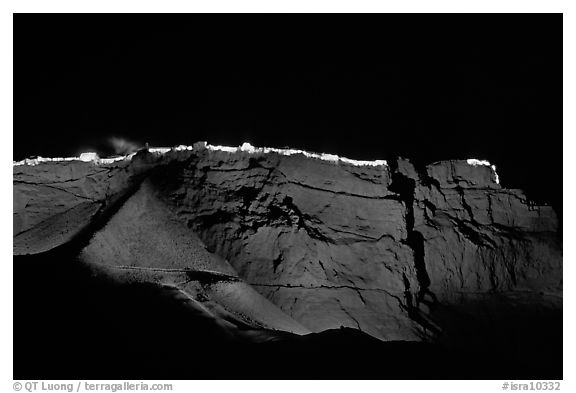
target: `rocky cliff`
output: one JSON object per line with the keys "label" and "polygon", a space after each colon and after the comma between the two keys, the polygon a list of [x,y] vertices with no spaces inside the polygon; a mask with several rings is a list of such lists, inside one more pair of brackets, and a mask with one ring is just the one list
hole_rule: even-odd
{"label": "rocky cliff", "polygon": [[236,149],[199,143],[191,147],[143,150],[126,158],[101,160],[93,156],[86,160],[29,160],[14,164],[14,255],[33,255],[67,249],[93,271],[103,271],[130,282],[155,282],[175,288],[209,315],[239,326],[304,334],[348,326],[385,341],[434,341],[465,335],[470,327],[480,346],[484,332],[500,321],[556,312],[562,308],[562,250],[557,218],[551,207],[533,205],[520,190],[502,189],[494,166],[479,160],[441,161],[418,169],[406,159],[364,162],[294,150],[258,149],[246,144]]}

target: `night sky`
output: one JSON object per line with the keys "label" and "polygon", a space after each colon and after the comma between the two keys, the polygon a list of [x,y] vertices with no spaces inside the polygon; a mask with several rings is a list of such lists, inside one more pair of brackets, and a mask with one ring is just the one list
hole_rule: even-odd
{"label": "night sky", "polygon": [[104,155],[113,153],[107,141],[112,136],[151,146],[168,146],[205,140],[213,144],[238,145],[246,141],[258,146],[289,147],[337,154],[356,159],[391,159],[402,155],[422,164],[445,159],[479,158],[496,163],[503,187],[525,189],[531,198],[552,204],[561,213],[562,197],[562,15],[184,15],[15,15],[14,28],[14,160],[34,155],[71,156],[92,149]]}

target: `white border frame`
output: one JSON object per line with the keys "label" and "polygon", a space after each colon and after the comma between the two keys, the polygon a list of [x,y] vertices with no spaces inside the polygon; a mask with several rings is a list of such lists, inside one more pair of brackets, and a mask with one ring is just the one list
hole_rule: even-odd
{"label": "white border frame", "polygon": [[[576,104],[574,97],[575,49],[575,19],[573,13],[576,9],[569,1],[489,0],[475,2],[457,1],[416,1],[394,2],[357,0],[353,1],[332,0],[316,1],[312,0],[264,1],[245,0],[179,1],[169,0],[152,2],[148,0],[136,1],[107,0],[93,1],[55,1],[38,0],[34,1],[8,1],[2,3],[2,15],[0,21],[0,39],[2,52],[0,90],[2,97],[0,104],[0,117],[5,145],[12,145],[13,117],[13,30],[12,13],[97,12],[202,12],[356,12],[411,12],[520,13],[542,12],[547,13],[564,13],[564,143],[563,147],[564,173],[564,239],[571,240],[576,232],[571,226],[576,222],[574,205],[576,185],[576,162],[573,158],[576,126],[574,119]],[[256,381],[174,381],[174,391],[185,392],[200,389],[242,393],[269,392],[291,392],[302,389],[313,391],[329,388],[331,393],[348,392],[359,389],[377,392],[436,391],[445,393],[456,392],[499,392],[504,381]],[[1,325],[2,343],[0,390],[13,392],[13,372],[12,265],[11,226],[12,192],[1,192],[1,228],[2,282],[0,286],[3,316]],[[564,276],[566,280],[564,287],[564,376],[562,390],[572,389],[574,371],[567,367],[574,365],[574,335],[576,331],[574,312],[574,281],[575,241],[564,242]],[[0,175],[6,191],[11,187],[12,175],[12,153],[4,152]]]}

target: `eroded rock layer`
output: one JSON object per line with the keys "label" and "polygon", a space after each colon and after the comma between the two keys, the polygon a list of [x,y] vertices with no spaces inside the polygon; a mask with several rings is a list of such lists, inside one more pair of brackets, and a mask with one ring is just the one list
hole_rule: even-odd
{"label": "eroded rock layer", "polygon": [[558,234],[558,221],[551,207],[532,205],[520,191],[501,188],[494,168],[475,161],[442,161],[417,170],[408,160],[360,166],[349,160],[326,160],[300,154],[285,155],[274,151],[211,149],[200,143],[193,148],[157,152],[141,151],[131,159],[104,163],[69,161],[14,166],[14,254],[36,254],[75,243],[80,260],[91,266],[136,274],[134,280],[155,281],[178,288],[211,312],[240,324],[304,334],[345,326],[358,329],[383,340],[414,340],[438,338],[450,325],[445,307],[471,303],[485,305],[474,309],[477,318],[494,304],[524,305],[526,299],[555,309],[562,306],[562,247]]}

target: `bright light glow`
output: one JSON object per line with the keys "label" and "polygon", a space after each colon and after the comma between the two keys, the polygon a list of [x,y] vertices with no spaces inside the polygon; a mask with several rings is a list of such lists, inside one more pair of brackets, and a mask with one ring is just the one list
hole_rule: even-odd
{"label": "bright light glow", "polygon": [[[180,145],[173,148],[175,151],[192,150],[193,150],[193,146]],[[167,149],[170,150],[170,148]]]}
{"label": "bright light glow", "polygon": [[[261,148],[254,147],[249,143],[244,143],[238,147],[211,145],[204,142],[198,142],[198,148],[204,148],[214,151],[221,151],[231,153],[243,152],[251,154],[268,154],[272,153],[287,156],[296,155],[300,154],[306,157],[336,163],[343,163],[356,166],[387,166],[386,160],[362,161],[350,159],[332,154],[322,153],[314,153],[302,150],[292,149],[282,149],[265,147]],[[81,153],[80,157],[56,158],[48,158],[38,157],[34,159],[27,159],[13,163],[14,166],[23,165],[37,165],[42,162],[71,161],[75,161],[92,162],[96,164],[107,164],[123,160],[129,160],[137,153],[109,158],[99,158],[97,154],[92,152]],[[180,145],[172,148],[166,147],[147,148],[150,153],[163,155],[171,151],[176,151],[193,150],[195,146]]]}
{"label": "bright light glow", "polygon": [[491,165],[491,167],[495,175],[495,182],[498,184],[500,184],[499,177],[496,170],[496,166],[495,165]]}
{"label": "bright light glow", "polygon": [[17,162],[15,161],[13,162],[13,166],[17,166],[24,165],[34,166],[46,162],[52,162],[75,161],[90,162],[98,164],[109,164],[118,161],[129,160],[136,154],[134,153],[125,156],[121,156],[106,158],[99,158],[97,153],[91,152],[86,152],[77,157],[58,157],[54,158],[40,157],[40,156],[33,159],[25,159]]}
{"label": "bright light glow", "polygon": [[496,166],[491,164],[489,161],[483,160],[473,159],[469,159],[468,158],[467,163],[472,166],[486,166],[490,167],[493,171],[495,176],[495,182],[500,185],[499,178],[499,177],[496,170]]}
{"label": "bright light glow", "polygon": [[41,157],[39,156],[33,159],[25,159],[17,162],[13,162],[14,167],[15,166],[22,165],[28,165],[33,166],[43,162],[50,162],[71,161],[75,161],[80,160],[80,157],[64,157],[66,158],[59,157],[51,158]]}
{"label": "bright light glow", "polygon": [[207,149],[215,151],[223,151],[233,153],[240,151],[252,154],[268,154],[273,153],[288,156],[300,154],[305,156],[305,157],[338,163],[339,162],[357,166],[387,166],[387,162],[384,160],[364,161],[354,160],[327,153],[314,153],[302,150],[294,149],[282,149],[265,147],[261,148],[255,147],[249,143],[244,142],[240,147],[217,146],[206,144]]}
{"label": "bright light glow", "polygon": [[98,155],[94,152],[86,152],[81,154],[78,160],[86,162],[95,161],[99,159]]}
{"label": "bright light glow", "polygon": [[485,160],[472,159],[468,159],[467,162],[469,165],[474,166],[491,166],[490,162],[489,162]]}
{"label": "bright light glow", "polygon": [[217,146],[211,145],[206,145],[207,148],[211,150],[228,152],[233,153],[238,151],[240,149],[237,147],[222,146],[218,145]]}
{"label": "bright light glow", "polygon": [[256,148],[249,143],[246,143],[246,142],[241,145],[240,150],[251,153],[255,152]]}
{"label": "bright light glow", "polygon": [[92,162],[96,163],[103,164],[108,164],[119,161],[127,160],[131,160],[132,158],[136,153],[132,153],[130,154],[125,156],[121,156],[106,158],[99,158],[96,160]]}
{"label": "bright light glow", "polygon": [[159,148],[150,148],[147,150],[151,153],[155,153],[164,154],[171,150],[171,148],[161,147],[157,147]]}

